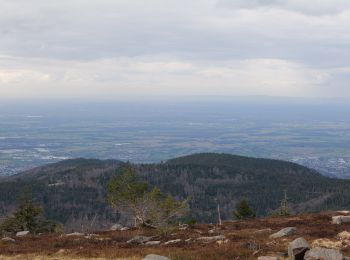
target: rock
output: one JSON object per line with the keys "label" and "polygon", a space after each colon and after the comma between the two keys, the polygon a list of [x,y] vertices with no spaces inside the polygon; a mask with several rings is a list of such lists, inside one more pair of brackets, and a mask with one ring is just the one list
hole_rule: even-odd
{"label": "rock", "polygon": [[171,240],[164,243],[164,245],[167,245],[179,243],[183,240],[180,239],[174,239],[176,240]]}
{"label": "rock", "polygon": [[343,260],[344,256],[343,255],[339,250],[323,248],[314,248],[306,252],[304,259],[307,260]]}
{"label": "rock", "polygon": [[278,260],[278,258],[277,257],[269,256],[260,256],[260,258],[259,256],[257,260]]}
{"label": "rock", "polygon": [[344,231],[340,233],[337,235],[341,240],[350,240],[350,232]]}
{"label": "rock", "polygon": [[344,210],[342,211],[337,211],[337,213],[346,215],[350,214],[350,211]]}
{"label": "rock", "polygon": [[218,240],[215,242],[219,245],[226,244],[229,242],[229,239],[224,239],[226,240]]}
{"label": "rock", "polygon": [[272,232],[272,229],[271,228],[267,228],[265,229],[257,230],[252,233],[257,234],[261,234],[268,233]]}
{"label": "rock", "polygon": [[64,249],[60,249],[60,250],[55,253],[57,254],[65,254],[67,251]]}
{"label": "rock", "polygon": [[193,241],[191,240],[193,239],[189,238],[184,241],[187,243],[189,243]]}
{"label": "rock", "polygon": [[126,231],[130,229],[129,227],[123,227],[119,230],[122,231]]}
{"label": "rock", "polygon": [[227,238],[223,235],[219,235],[217,236],[205,237],[201,237],[197,238],[197,241],[208,243],[213,242],[220,240],[223,240]]}
{"label": "rock", "polygon": [[16,235],[18,237],[22,237],[26,236],[31,232],[27,231],[19,231],[21,232],[17,232]]}
{"label": "rock", "polygon": [[150,246],[158,245],[162,242],[160,241],[149,241],[145,243],[145,245]]}
{"label": "rock", "polygon": [[312,242],[312,247],[317,247],[333,249],[341,249],[343,246],[342,241],[333,241],[329,239],[325,238],[326,239],[317,239]]}
{"label": "rock", "polygon": [[306,251],[310,249],[310,245],[309,244],[304,238],[300,237],[291,242],[288,247],[288,256],[293,260],[303,260],[305,255]]}
{"label": "rock", "polygon": [[147,242],[151,240],[152,238],[153,237],[141,236],[136,236],[126,242],[129,244],[142,244]]}
{"label": "rock", "polygon": [[84,236],[85,234],[84,233],[74,232],[75,233],[66,234],[65,236],[69,237],[74,236]]}
{"label": "rock", "polygon": [[170,258],[163,256],[152,254],[147,255],[144,259],[143,257],[143,260],[170,260]]}
{"label": "rock", "polygon": [[270,238],[278,238],[291,235],[295,234],[297,229],[295,228],[297,227],[288,227],[286,228],[285,228],[279,231],[278,232],[271,235],[270,234]]}
{"label": "rock", "polygon": [[14,243],[17,242],[15,240],[9,237],[5,237],[0,240],[4,242]]}
{"label": "rock", "polygon": [[349,223],[350,221],[350,216],[333,216],[332,219],[332,224],[336,224],[339,225],[345,223]]}
{"label": "rock", "polygon": [[119,224],[115,224],[111,226],[110,230],[113,231],[120,230],[124,227],[123,226]]}
{"label": "rock", "polygon": [[179,225],[179,230],[182,230],[183,231],[188,229],[189,225],[187,224],[183,224]]}
{"label": "rock", "polygon": [[216,231],[216,229],[212,229],[207,232],[210,234],[214,234]]}

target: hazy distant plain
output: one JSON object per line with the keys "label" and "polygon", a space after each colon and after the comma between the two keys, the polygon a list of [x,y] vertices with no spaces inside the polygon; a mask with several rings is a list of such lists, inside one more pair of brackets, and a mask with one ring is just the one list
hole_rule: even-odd
{"label": "hazy distant plain", "polygon": [[221,152],[253,156],[283,159],[297,162],[316,169],[327,175],[346,177],[350,177],[350,105],[340,100],[318,100],[283,98],[257,98],[215,98],[211,99],[189,98],[180,101],[158,100],[149,101],[100,102],[58,101],[46,102],[42,101],[22,103],[18,101],[2,102],[0,106],[0,175],[9,175],[36,166],[69,158],[82,157],[106,159],[111,158],[135,162],[157,162],[177,156],[200,152]]}

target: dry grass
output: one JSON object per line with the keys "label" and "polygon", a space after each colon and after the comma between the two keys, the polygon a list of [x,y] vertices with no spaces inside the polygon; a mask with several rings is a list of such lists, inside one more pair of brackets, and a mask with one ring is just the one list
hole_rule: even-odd
{"label": "dry grass", "polygon": [[[277,255],[282,258],[286,254],[288,243],[295,238],[302,236],[311,243],[314,239],[323,238],[335,239],[337,234],[345,230],[350,232],[350,224],[344,225],[334,225],[330,224],[332,213],[324,213],[320,214],[308,214],[290,217],[269,218],[245,221],[225,222],[223,226],[213,234],[207,233],[214,226],[206,225],[198,225],[193,229],[178,232],[167,237],[161,237],[153,230],[138,230],[107,232],[96,232],[97,236],[85,237],[70,237],[54,235],[37,236],[22,238],[16,238],[16,243],[8,243],[0,242],[0,260],[15,259],[93,259],[141,259],[148,254],[158,254],[167,256],[174,260],[195,260],[204,259],[209,260],[224,259],[255,259],[260,255]],[[154,236],[154,240],[166,241],[181,238],[183,242],[173,245],[147,246],[130,245],[125,242],[136,235]],[[255,231],[263,229],[270,228],[275,232],[287,226],[296,226],[298,231],[296,235],[275,240],[269,238],[270,232],[256,234]],[[214,242],[207,244],[193,241],[200,236],[212,236],[222,234],[227,238],[226,243],[219,244]],[[192,239],[191,244],[183,241],[188,238]],[[350,253],[345,249],[346,254]]]}

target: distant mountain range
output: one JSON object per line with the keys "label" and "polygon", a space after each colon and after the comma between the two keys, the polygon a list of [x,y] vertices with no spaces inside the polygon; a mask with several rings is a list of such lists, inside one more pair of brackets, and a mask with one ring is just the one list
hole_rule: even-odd
{"label": "distant mountain range", "polygon": [[[333,179],[323,176],[316,171],[294,163],[276,160],[253,158],[226,154],[202,153],[173,159],[163,163],[155,164],[137,164],[133,165],[141,178],[152,186],[158,186],[161,190],[179,198],[191,197],[191,216],[202,222],[216,222],[216,204],[219,202],[223,219],[231,219],[236,202],[245,197],[260,217],[274,212],[279,206],[286,190],[288,196],[290,209],[294,212],[330,210],[336,210],[350,207],[350,180]],[[65,224],[67,229],[78,230],[85,228],[107,228],[111,223],[120,222],[128,222],[128,217],[110,208],[106,201],[106,189],[108,181],[126,163],[115,160],[72,159],[40,167],[12,176],[0,179],[0,217],[8,216],[15,207],[18,197],[25,191],[30,189],[36,201],[42,204],[47,217]]]}

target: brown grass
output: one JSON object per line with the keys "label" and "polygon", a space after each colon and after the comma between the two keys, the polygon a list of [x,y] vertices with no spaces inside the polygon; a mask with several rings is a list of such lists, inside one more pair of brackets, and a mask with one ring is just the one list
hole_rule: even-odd
{"label": "brown grass", "polygon": [[[195,260],[204,259],[209,260],[224,259],[255,259],[261,255],[274,255],[282,257],[286,254],[288,243],[295,238],[302,236],[311,243],[314,239],[323,238],[335,239],[337,234],[345,230],[350,232],[350,224],[342,225],[334,225],[330,223],[333,212],[318,214],[308,214],[290,217],[281,217],[242,221],[225,222],[221,229],[212,234],[207,232],[214,227],[210,225],[198,225],[193,229],[178,232],[167,237],[161,237],[153,230],[138,230],[107,232],[96,232],[97,236],[89,238],[81,237],[70,237],[55,235],[46,235],[21,238],[16,238],[16,243],[8,243],[0,242],[0,260],[15,259],[93,259],[141,259],[148,254],[158,254],[167,256],[174,260]],[[196,242],[187,243],[183,242],[175,245],[147,246],[130,245],[125,242],[136,235],[154,236],[154,240],[166,241],[179,238],[183,240],[190,238],[194,241],[201,236],[214,236],[212,235],[224,234],[229,241],[220,245],[214,242],[207,244]],[[268,238],[271,233],[263,233],[257,234],[253,232],[262,229],[270,228],[275,232],[287,226],[296,226],[298,231],[296,235],[275,240]],[[345,251],[346,254],[350,253],[350,249]]]}

